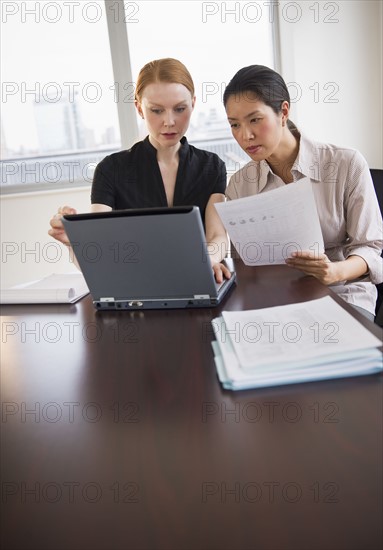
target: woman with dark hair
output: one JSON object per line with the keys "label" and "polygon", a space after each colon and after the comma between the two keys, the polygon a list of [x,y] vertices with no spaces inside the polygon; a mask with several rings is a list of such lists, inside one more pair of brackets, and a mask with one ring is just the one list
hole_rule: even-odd
{"label": "woman with dark hair", "polygon": [[239,70],[225,89],[223,100],[234,138],[252,160],[232,176],[226,191],[226,197],[231,200],[268,191],[295,182],[304,177],[310,178],[315,198],[325,245],[325,253],[319,255],[309,251],[296,252],[286,260],[287,264],[315,277],[324,284],[329,285],[340,296],[373,320],[376,300],[376,284],[383,281],[383,261],[380,255],[383,247],[382,220],[368,165],[359,151],[313,141],[299,131],[289,119],[290,99],[287,87],[282,77],[276,72],[264,66],[253,65]]}
{"label": "woman with dark hair", "polygon": [[[217,282],[222,282],[224,275],[230,279],[230,271],[220,263],[228,247],[227,236],[213,203],[225,201],[226,171],[224,162],[215,154],[189,145],[185,136],[195,104],[194,84],[189,71],[178,59],[164,58],[149,62],[141,70],[138,76],[135,93],[135,105],[138,113],[145,121],[149,135],[142,141],[136,143],[128,150],[118,152],[106,157],[97,165],[93,179],[91,195],[91,212],[103,212],[122,209],[190,205],[198,205],[204,225],[210,260]],[[62,215],[76,213],[75,209],[66,206],[60,208],[50,221],[50,235],[66,245],[70,245],[61,221]]]}

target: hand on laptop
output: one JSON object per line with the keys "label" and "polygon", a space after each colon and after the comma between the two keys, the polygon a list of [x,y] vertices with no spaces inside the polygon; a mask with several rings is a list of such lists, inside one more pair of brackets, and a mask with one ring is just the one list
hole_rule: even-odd
{"label": "hand on laptop", "polygon": [[48,232],[48,234],[65,245],[70,246],[70,243],[62,224],[61,217],[66,214],[76,214],[77,212],[75,209],[68,206],[64,206],[59,208],[57,213],[51,218],[50,222],[51,228]]}
{"label": "hand on laptop", "polygon": [[231,278],[231,274],[229,269],[224,265],[221,263],[214,263],[216,264],[212,264],[212,266],[216,282],[218,283],[222,283],[224,278],[229,279]]}

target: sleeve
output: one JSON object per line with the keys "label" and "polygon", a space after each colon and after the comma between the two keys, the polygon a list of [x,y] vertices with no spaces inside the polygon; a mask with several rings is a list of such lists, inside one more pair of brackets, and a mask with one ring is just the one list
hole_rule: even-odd
{"label": "sleeve", "polygon": [[346,187],[347,192],[345,213],[348,239],[344,251],[346,258],[352,255],[358,255],[366,261],[369,269],[369,280],[376,285],[383,281],[383,260],[381,256],[383,245],[383,224],[379,206],[368,165],[363,156],[357,150],[349,165]]}
{"label": "sleeve", "polygon": [[235,184],[236,180],[236,176],[238,172],[236,174],[232,175],[229,181],[229,183],[226,189],[225,195],[227,200],[234,200],[238,198],[239,198],[238,192]]}
{"label": "sleeve", "polygon": [[110,207],[115,210],[115,173],[113,161],[110,156],[107,156],[97,165],[94,174],[91,191],[91,204],[104,204]]}

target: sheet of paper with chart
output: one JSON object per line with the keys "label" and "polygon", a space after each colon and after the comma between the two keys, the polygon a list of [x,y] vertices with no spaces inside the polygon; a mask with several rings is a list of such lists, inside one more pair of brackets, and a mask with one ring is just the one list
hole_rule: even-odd
{"label": "sheet of paper with chart", "polygon": [[308,178],[303,178],[297,182],[260,194],[223,203],[216,203],[215,206],[235,248],[246,265],[258,265],[281,264],[295,251],[309,250],[319,253],[324,252],[324,243],[311,182]]}

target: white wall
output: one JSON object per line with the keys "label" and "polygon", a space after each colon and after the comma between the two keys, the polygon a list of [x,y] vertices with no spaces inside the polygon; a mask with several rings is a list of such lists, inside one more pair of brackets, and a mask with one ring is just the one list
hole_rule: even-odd
{"label": "white wall", "polygon": [[[282,73],[286,81],[297,83],[291,91],[301,90],[301,97],[293,106],[292,119],[313,138],[359,149],[366,158],[371,167],[383,169],[382,150],[382,6],[381,0],[309,1],[292,2],[280,0],[281,53]],[[49,237],[47,233],[50,218],[60,205],[68,204],[83,212],[89,210],[89,187],[40,193],[3,196],[0,203],[2,252],[1,266],[2,286],[11,285],[45,276],[53,272],[63,272],[73,269],[67,250]],[[334,95],[337,103],[327,103],[324,98],[333,89],[324,90],[324,86],[333,81],[339,88]],[[319,97],[314,98],[314,91],[308,88],[318,82]],[[334,23],[324,23],[324,17],[340,20]],[[36,250],[35,254],[27,254],[26,250]],[[300,20],[290,22],[300,14]],[[318,6],[318,12],[309,9]]]}
{"label": "white wall", "polygon": [[1,215],[1,286],[4,287],[40,278],[53,273],[61,273],[77,270],[70,258],[67,248],[50,237],[47,233],[51,216],[56,213],[59,206],[69,205],[81,212],[89,212],[90,196],[90,187],[83,187],[79,188],[45,192],[27,193],[2,196],[0,205]]}
{"label": "white wall", "polygon": [[[312,2],[308,1],[293,2],[280,0],[279,10],[281,43],[281,72],[287,83],[296,83],[289,87],[292,96],[302,93],[300,99],[293,104],[291,119],[313,139],[356,148],[364,155],[371,168],[383,168],[382,113],[382,25],[383,9],[381,0],[345,0]],[[300,10],[294,8],[293,4],[299,4]],[[317,13],[312,9],[317,4]],[[330,99],[338,101],[330,104]],[[332,97],[327,96],[335,91]],[[315,90],[309,89],[315,85]]]}

